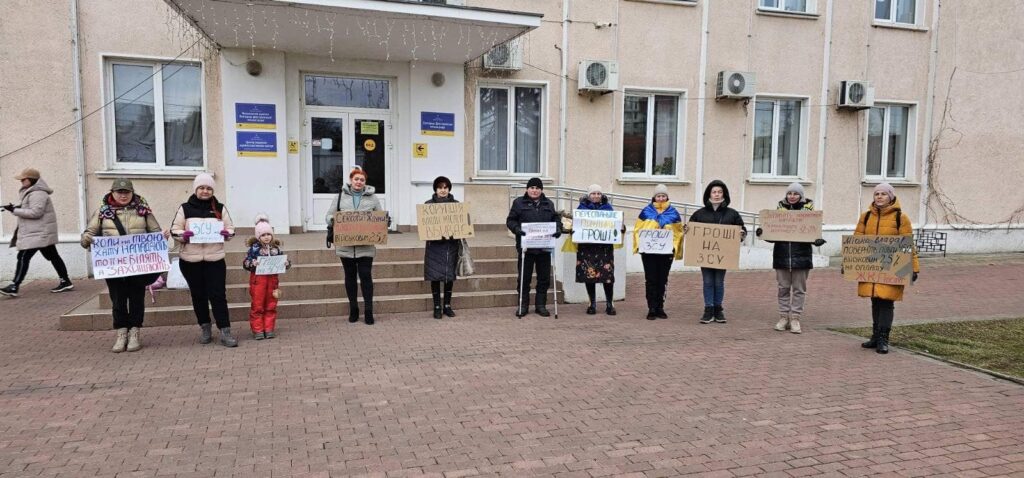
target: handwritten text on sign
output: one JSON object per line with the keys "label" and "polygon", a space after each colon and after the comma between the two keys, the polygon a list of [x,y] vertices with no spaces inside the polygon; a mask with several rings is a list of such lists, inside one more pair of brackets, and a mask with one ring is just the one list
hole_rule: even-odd
{"label": "handwritten text on sign", "polygon": [[801,210],[761,210],[760,215],[762,233],[760,238],[769,241],[809,242],[813,242],[821,237],[823,211]]}
{"label": "handwritten text on sign", "polygon": [[521,240],[521,247],[524,249],[550,249],[555,248],[556,240],[553,236],[557,229],[556,223],[552,222],[547,222],[543,223],[521,223],[522,231],[526,234]]}
{"label": "handwritten text on sign", "polygon": [[437,240],[449,238],[461,239],[474,237],[474,229],[469,220],[469,205],[465,203],[434,203],[417,205],[417,219],[418,233],[420,240]]}
{"label": "handwritten text on sign", "polygon": [[212,219],[194,218],[188,220],[188,230],[192,231],[194,235],[188,240],[192,244],[219,243],[224,243],[224,237],[220,234],[224,227],[223,221]]}
{"label": "handwritten text on sign", "polygon": [[334,214],[334,241],[335,247],[363,245],[385,245],[387,241],[387,211],[339,211]]}
{"label": "handwritten text on sign", "polygon": [[260,256],[257,260],[257,266],[255,272],[256,275],[267,275],[282,274],[286,272],[287,260],[287,255],[277,255],[275,256]]}
{"label": "handwritten text on sign", "polygon": [[573,230],[572,241],[578,244],[586,243],[597,244],[622,244],[622,239],[621,229],[622,225],[622,211],[581,210],[573,210]]}
{"label": "handwritten text on sign", "polygon": [[164,272],[170,270],[167,243],[161,232],[120,236],[100,236],[94,238],[91,248],[91,257],[95,279],[106,279]]}
{"label": "handwritten text on sign", "polygon": [[638,249],[640,253],[653,254],[673,254],[674,243],[673,238],[673,231],[666,229],[642,229],[637,231],[638,237]]}
{"label": "handwritten text on sign", "polygon": [[913,236],[844,235],[842,241],[843,278],[850,281],[897,285],[910,285],[913,270],[912,254],[913,248]]}
{"label": "handwritten text on sign", "polygon": [[717,269],[739,269],[741,226],[689,222],[684,237],[684,265]]}

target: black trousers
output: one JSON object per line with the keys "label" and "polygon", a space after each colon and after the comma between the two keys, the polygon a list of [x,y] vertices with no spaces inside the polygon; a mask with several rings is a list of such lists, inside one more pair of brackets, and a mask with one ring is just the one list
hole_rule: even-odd
{"label": "black trousers", "polygon": [[146,289],[149,276],[134,276],[109,279],[105,279],[112,304],[113,329],[142,327],[145,313],[145,297]]}
{"label": "black trousers", "polygon": [[[602,283],[606,302],[610,305],[613,301],[613,291],[614,283]],[[596,283],[585,283],[585,287],[588,294],[589,299],[592,304],[596,302]]]}
{"label": "black trousers", "polygon": [[372,270],[373,257],[362,257],[360,258],[341,258],[341,262],[343,266],[346,292],[351,307],[355,307],[357,303],[357,298],[358,286],[361,286],[364,306],[367,310],[372,310],[372,304],[374,289],[373,285]]}
{"label": "black trousers", "polygon": [[[454,281],[444,281],[444,305],[451,305],[451,300]],[[439,300],[441,296],[441,287],[442,281],[431,281],[431,287],[432,295],[434,299],[435,305],[439,305]]]}
{"label": "black trousers", "polygon": [[894,302],[895,301],[872,297],[871,300],[873,324],[877,324],[880,329],[891,329],[894,317]]}
{"label": "black trousers", "polygon": [[17,253],[17,262],[14,277],[12,281],[15,285],[20,285],[24,280],[27,274],[31,260],[36,252],[40,252],[44,258],[51,262],[60,279],[69,280],[68,273],[66,266],[59,254],[55,245],[51,245],[42,248],[38,248],[21,250]]}
{"label": "black trousers", "polygon": [[208,261],[192,262],[180,261],[181,271],[189,287],[194,311],[200,325],[211,323],[210,314],[211,306],[216,326],[220,329],[231,327],[226,297],[226,267],[225,260],[216,261],[206,262]]}
{"label": "black trousers", "polygon": [[641,254],[642,261],[644,268],[647,302],[649,309],[655,309],[664,308],[665,297],[670,270],[673,260],[673,255],[669,254]]}
{"label": "black trousers", "polygon": [[535,303],[538,307],[546,305],[547,293],[550,286],[551,274],[551,254],[545,252],[536,254],[526,253],[523,261],[517,264],[518,273],[517,284],[517,292],[520,293],[524,304],[529,304],[529,292],[533,274],[535,269],[537,277]]}

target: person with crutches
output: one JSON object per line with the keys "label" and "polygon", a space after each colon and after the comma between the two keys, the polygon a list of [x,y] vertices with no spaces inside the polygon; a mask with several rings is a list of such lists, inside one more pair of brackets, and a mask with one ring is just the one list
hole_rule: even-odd
{"label": "person with crutches", "polygon": [[543,318],[551,315],[546,308],[547,294],[552,278],[552,255],[550,249],[525,249],[522,244],[522,239],[526,234],[522,228],[522,223],[556,223],[554,238],[560,237],[562,230],[560,217],[552,201],[543,194],[543,182],[538,178],[534,177],[527,182],[526,194],[513,200],[505,225],[516,237],[516,245],[519,256],[517,284],[518,304],[516,316],[520,318],[528,314],[529,308],[529,292],[531,280],[535,269],[537,277],[535,305],[535,312]]}

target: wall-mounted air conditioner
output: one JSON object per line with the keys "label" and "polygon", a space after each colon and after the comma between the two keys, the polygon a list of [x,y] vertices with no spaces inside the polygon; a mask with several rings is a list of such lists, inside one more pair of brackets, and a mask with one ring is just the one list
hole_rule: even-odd
{"label": "wall-mounted air conditioner", "polygon": [[496,70],[521,70],[523,66],[523,53],[522,44],[518,38],[498,45],[485,53],[483,61],[485,69]]}
{"label": "wall-mounted air conditioner", "polygon": [[617,89],[619,72],[617,61],[599,60],[584,60],[579,63],[578,77],[578,90],[581,92],[610,92]]}
{"label": "wall-mounted air conditioner", "polygon": [[874,88],[866,81],[846,80],[840,82],[840,87],[838,96],[837,107],[839,108],[859,110],[872,107],[874,102]]}
{"label": "wall-mounted air conditioner", "polygon": [[716,99],[748,99],[753,98],[756,93],[756,73],[748,72],[729,71],[719,71],[717,80]]}

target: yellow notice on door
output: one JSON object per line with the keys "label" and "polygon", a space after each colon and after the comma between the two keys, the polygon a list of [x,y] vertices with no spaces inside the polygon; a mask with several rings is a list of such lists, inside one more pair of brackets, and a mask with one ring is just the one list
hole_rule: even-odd
{"label": "yellow notice on door", "polygon": [[424,159],[428,157],[428,143],[413,143],[413,158]]}
{"label": "yellow notice on door", "polygon": [[297,154],[299,151],[299,142],[296,140],[288,140],[288,153],[291,154]]}
{"label": "yellow notice on door", "polygon": [[379,122],[365,120],[360,123],[360,134],[365,135],[379,135]]}
{"label": "yellow notice on door", "polygon": [[363,146],[366,151],[374,151],[376,148],[376,142],[372,139],[366,139],[364,142]]}

